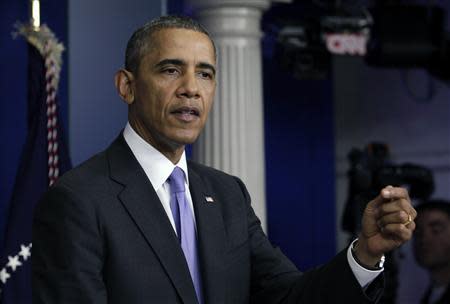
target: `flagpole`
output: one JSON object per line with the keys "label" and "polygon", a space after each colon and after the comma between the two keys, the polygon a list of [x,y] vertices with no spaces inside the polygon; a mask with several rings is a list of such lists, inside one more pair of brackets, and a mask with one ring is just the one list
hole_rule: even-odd
{"label": "flagpole", "polygon": [[39,31],[40,27],[40,1],[38,0],[30,0],[30,23],[33,28],[33,30],[38,31]]}

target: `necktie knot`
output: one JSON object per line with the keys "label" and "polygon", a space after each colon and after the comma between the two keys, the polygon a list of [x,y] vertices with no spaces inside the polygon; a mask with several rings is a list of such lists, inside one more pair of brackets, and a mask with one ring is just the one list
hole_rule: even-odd
{"label": "necktie knot", "polygon": [[169,177],[169,183],[170,185],[171,193],[174,193],[185,192],[185,180],[183,170],[179,167],[175,167],[170,176]]}

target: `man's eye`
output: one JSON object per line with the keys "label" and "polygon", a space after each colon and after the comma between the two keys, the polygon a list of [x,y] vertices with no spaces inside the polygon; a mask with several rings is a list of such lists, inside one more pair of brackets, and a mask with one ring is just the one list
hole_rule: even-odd
{"label": "man's eye", "polygon": [[201,75],[199,76],[205,79],[212,79],[213,77],[213,75],[211,73],[207,72],[200,72],[199,74]]}
{"label": "man's eye", "polygon": [[178,70],[174,68],[167,68],[162,71],[165,73],[171,75],[178,73]]}

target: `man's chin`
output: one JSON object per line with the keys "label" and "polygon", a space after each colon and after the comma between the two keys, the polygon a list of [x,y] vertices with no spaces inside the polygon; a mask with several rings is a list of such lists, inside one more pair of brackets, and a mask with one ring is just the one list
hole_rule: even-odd
{"label": "man's chin", "polygon": [[184,146],[192,144],[197,140],[198,136],[198,133],[197,135],[193,135],[185,136],[187,135],[181,136],[177,136],[173,138],[172,139],[172,143],[176,146]]}
{"label": "man's chin", "polygon": [[200,133],[198,132],[191,131],[189,132],[179,132],[173,136],[175,137],[171,138],[176,142],[183,145],[194,144],[197,139]]}
{"label": "man's chin", "polygon": [[180,143],[185,146],[186,145],[190,145],[195,143],[197,138],[196,136],[195,138],[183,139]]}

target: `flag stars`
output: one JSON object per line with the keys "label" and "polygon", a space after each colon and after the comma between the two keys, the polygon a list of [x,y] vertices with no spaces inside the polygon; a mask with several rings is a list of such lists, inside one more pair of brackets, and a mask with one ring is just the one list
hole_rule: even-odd
{"label": "flag stars", "polygon": [[9,278],[10,278],[10,274],[6,271],[6,268],[3,268],[0,272],[0,280],[4,285]]}
{"label": "flag stars", "polygon": [[7,266],[10,267],[14,272],[17,268],[23,264],[19,261],[19,256],[17,255],[13,257],[9,256],[8,257],[8,261]]}
{"label": "flag stars", "polygon": [[31,252],[29,247],[22,245],[21,246],[21,252],[20,250],[19,255],[23,257],[24,261],[25,261],[31,256]]}
{"label": "flag stars", "polygon": [[[12,273],[8,273],[7,271],[8,267],[14,272],[24,264],[20,261],[20,257],[22,257],[23,261],[27,261],[31,256],[31,254],[32,242],[27,245],[21,244],[21,249],[19,253],[17,255],[13,256],[8,256],[8,262],[5,267],[1,269],[0,274],[0,282],[6,285],[6,281],[10,278],[11,278]],[[0,295],[1,293],[1,288],[0,290]]]}

